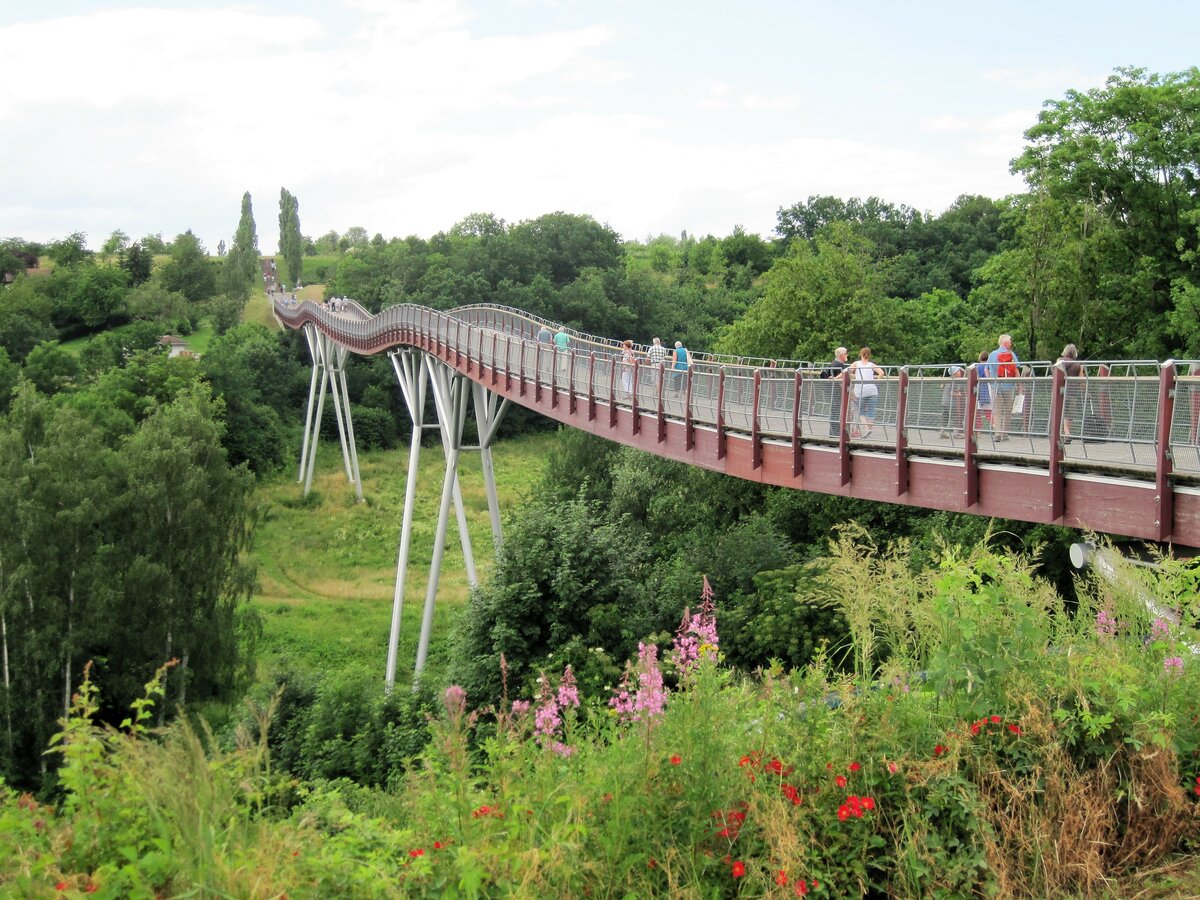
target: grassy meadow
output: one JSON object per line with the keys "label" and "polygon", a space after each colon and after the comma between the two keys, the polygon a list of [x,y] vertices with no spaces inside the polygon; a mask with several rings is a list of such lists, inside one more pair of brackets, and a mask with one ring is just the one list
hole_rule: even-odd
{"label": "grassy meadow", "polygon": [[[255,601],[263,615],[264,630],[260,651],[260,674],[267,678],[273,667],[283,664],[312,671],[330,671],[361,663],[377,666],[382,677],[385,665],[408,464],[408,449],[360,454],[364,501],[357,502],[353,485],[346,478],[338,445],[325,441],[319,450],[312,492],[306,501],[295,468],[260,486],[261,515],[252,552],[258,565],[259,591]],[[413,666],[434,541],[445,463],[440,444],[422,447],[399,651],[398,676],[406,679]],[[492,451],[502,518],[537,480],[555,436],[544,434],[499,441]],[[429,664],[431,674],[440,668],[448,628],[468,597],[469,587],[457,527],[451,522],[439,585]],[[492,564],[494,552],[479,454],[465,452],[460,459],[460,481],[478,577],[484,579]]]}

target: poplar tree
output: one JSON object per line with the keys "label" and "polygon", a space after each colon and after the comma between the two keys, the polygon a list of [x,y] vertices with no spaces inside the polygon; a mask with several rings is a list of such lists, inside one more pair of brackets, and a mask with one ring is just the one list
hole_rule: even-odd
{"label": "poplar tree", "polygon": [[301,272],[303,252],[303,238],[301,234],[297,198],[285,188],[281,188],[279,219],[279,249],[284,265],[285,283],[291,284],[294,288],[298,284]]}
{"label": "poplar tree", "polygon": [[250,192],[246,191],[242,198],[240,219],[234,239],[225,259],[224,284],[224,292],[231,297],[243,301],[247,299],[258,275],[259,250]]}

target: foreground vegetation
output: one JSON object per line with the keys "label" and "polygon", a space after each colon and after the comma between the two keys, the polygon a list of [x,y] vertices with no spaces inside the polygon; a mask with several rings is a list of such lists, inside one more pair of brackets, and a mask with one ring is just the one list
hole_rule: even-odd
{"label": "foreground vegetation", "polygon": [[[461,688],[448,687],[419,763],[387,791],[370,791],[345,782],[299,784],[273,767],[266,732],[273,710],[256,706],[234,751],[217,751],[206,733],[180,721],[153,741],[146,730],[159,679],[121,732],[91,724],[97,686],[86,682],[54,751],[63,755],[64,803],[56,810],[9,792],[0,811],[0,884],[29,896],[85,892],[111,897],[204,894],[235,896],[858,896],[862,895],[1043,897],[1125,892],[1126,880],[1151,871],[1145,895],[1194,894],[1200,880],[1193,856],[1200,823],[1200,727],[1194,706],[1200,675],[1191,655],[1198,609],[1194,569],[1174,564],[1089,586],[1072,613],[1020,558],[984,549],[947,551],[936,571],[914,576],[901,561],[905,547],[881,556],[858,529],[846,528],[830,544],[822,589],[807,600],[832,604],[850,625],[854,672],[840,675],[821,654],[804,670],[740,673],[720,663],[719,623],[705,604],[661,648],[645,645],[613,697],[580,698],[571,671],[544,673],[539,693],[471,713]],[[1182,627],[1146,612],[1145,591],[1183,616]]]}

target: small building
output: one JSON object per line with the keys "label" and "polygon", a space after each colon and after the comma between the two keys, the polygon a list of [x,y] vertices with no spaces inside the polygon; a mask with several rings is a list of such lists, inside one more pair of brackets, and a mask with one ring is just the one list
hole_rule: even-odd
{"label": "small building", "polygon": [[188,353],[187,342],[183,339],[169,334],[162,336],[159,340],[159,344],[168,348],[169,353],[169,357],[175,357]]}

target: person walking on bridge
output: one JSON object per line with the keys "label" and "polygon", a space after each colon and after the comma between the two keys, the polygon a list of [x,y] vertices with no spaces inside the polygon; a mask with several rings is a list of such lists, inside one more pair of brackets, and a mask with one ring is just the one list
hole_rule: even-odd
{"label": "person walking on bridge", "polygon": [[841,384],[837,381],[848,367],[848,349],[844,347],[835,348],[833,361],[821,370],[819,378],[831,381],[830,426],[830,436],[841,436],[841,418],[842,396]]}
{"label": "person walking on bridge", "polygon": [[554,336],[553,340],[558,358],[559,375],[564,375],[568,374],[569,364],[569,354],[570,338],[564,329],[559,329]]}
{"label": "person walking on bridge", "polygon": [[878,387],[875,382],[877,378],[884,378],[885,371],[871,360],[872,352],[869,347],[862,347],[859,352],[859,359],[850,366],[858,423],[858,437],[867,438],[871,436],[878,400]]}
{"label": "person walking on bridge", "polygon": [[654,337],[650,345],[647,350],[647,357],[651,365],[656,366],[661,366],[667,358],[668,352],[666,347],[662,346],[661,341],[659,337]]}
{"label": "person walking on bridge", "polygon": [[679,391],[685,374],[691,366],[691,357],[689,352],[682,342],[677,340],[674,345],[674,359],[672,375],[672,388],[675,392]]}
{"label": "person walking on bridge", "polygon": [[633,378],[633,372],[635,360],[632,341],[627,339],[622,342],[621,349],[621,357],[622,361],[621,372],[621,381],[622,391],[627,395],[632,396]]}
{"label": "person walking on bridge", "polygon": [[987,362],[987,376],[995,380],[992,384],[992,394],[994,441],[1001,442],[1009,440],[1008,434],[1013,408],[1015,389],[1015,382],[1004,380],[1018,377],[1020,360],[1012,349],[1012,337],[1006,333],[999,336],[997,348],[990,353]]}

